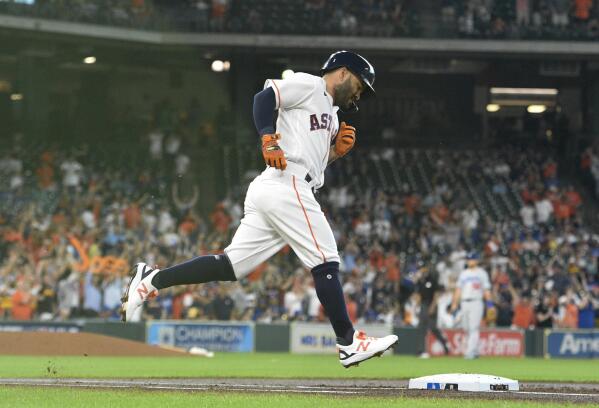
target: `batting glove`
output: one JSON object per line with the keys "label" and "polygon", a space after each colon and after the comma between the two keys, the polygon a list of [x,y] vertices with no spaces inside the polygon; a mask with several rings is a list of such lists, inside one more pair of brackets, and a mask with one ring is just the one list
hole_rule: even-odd
{"label": "batting glove", "polygon": [[337,155],[341,157],[347,154],[353,147],[355,143],[356,133],[356,129],[352,126],[348,125],[344,122],[341,122],[340,127],[335,140],[335,146],[334,150]]}
{"label": "batting glove", "polygon": [[285,170],[287,165],[286,159],[284,153],[280,147],[277,142],[281,137],[279,133],[274,134],[266,134],[262,136],[262,151],[265,162],[267,165],[275,168],[281,170]]}

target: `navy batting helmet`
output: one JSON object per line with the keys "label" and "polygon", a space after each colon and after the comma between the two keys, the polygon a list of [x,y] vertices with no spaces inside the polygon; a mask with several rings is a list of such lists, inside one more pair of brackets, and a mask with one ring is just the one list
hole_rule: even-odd
{"label": "navy batting helmet", "polygon": [[375,93],[373,86],[375,79],[375,72],[373,66],[363,57],[356,53],[348,51],[337,51],[329,57],[320,70],[320,75],[341,67],[345,67],[358,77],[362,81],[365,86],[364,94]]}
{"label": "navy batting helmet", "polygon": [[479,260],[479,254],[476,252],[474,251],[472,251],[468,253],[466,257],[467,260]]}

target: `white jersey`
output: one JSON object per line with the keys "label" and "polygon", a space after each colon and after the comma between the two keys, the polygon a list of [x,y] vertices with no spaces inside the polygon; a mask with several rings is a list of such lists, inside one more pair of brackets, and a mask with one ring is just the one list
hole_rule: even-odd
{"label": "white jersey", "polygon": [[331,145],[339,127],[337,112],[339,108],[333,105],[333,97],[326,92],[326,84],[323,78],[305,73],[296,73],[289,78],[282,80],[268,79],[265,84],[265,88],[270,87],[274,90],[278,112],[276,131],[282,135],[278,143],[285,154],[287,161],[305,168],[312,180],[309,185],[319,189],[324,183],[324,171],[327,165]]}
{"label": "white jersey", "polygon": [[340,261],[333,232],[319,204],[315,199],[313,189],[323,186],[324,180],[324,171],[327,165],[331,143],[338,130],[337,107],[333,106],[333,99],[326,91],[325,81],[321,78],[303,73],[296,73],[290,78],[283,80],[267,80],[264,87],[273,87],[278,111],[277,132],[282,136],[278,142],[287,159],[287,168],[282,171],[269,166],[249,184],[244,205],[244,215],[230,245],[225,250],[238,280],[244,277],[260,264],[278,252],[286,245],[290,246],[306,268],[312,269],[321,264]]}
{"label": "white jersey", "polygon": [[457,283],[457,287],[461,289],[461,300],[482,300],[484,291],[490,289],[491,287],[488,275],[486,271],[478,266],[474,268],[468,268],[463,270],[460,274]]}

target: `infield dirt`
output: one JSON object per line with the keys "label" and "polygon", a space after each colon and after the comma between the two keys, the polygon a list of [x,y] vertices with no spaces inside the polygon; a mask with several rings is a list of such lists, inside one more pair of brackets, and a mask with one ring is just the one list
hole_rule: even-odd
{"label": "infield dirt", "polygon": [[91,333],[61,333],[39,332],[1,332],[0,337],[0,355],[60,356],[152,356],[179,357],[189,355],[182,351],[171,350],[153,346],[144,343]]}

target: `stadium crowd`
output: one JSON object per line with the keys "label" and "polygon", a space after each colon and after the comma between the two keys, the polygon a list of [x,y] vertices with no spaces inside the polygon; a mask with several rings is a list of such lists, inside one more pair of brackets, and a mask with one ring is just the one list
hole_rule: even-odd
{"label": "stadium crowd", "polygon": [[[425,314],[435,314],[441,327],[450,327],[456,322],[447,310],[455,280],[469,251],[480,253],[482,265],[490,274],[497,313],[485,316],[487,325],[523,327],[595,327],[599,309],[599,277],[597,273],[599,238],[582,219],[583,197],[559,177],[558,164],[549,150],[503,147],[487,151],[434,151],[429,157],[428,189],[418,189],[404,181],[397,187],[385,187],[370,170],[375,162],[395,162],[402,149],[378,148],[355,153],[332,165],[327,174],[327,186],[316,195],[331,222],[342,259],[341,276],[350,315],[355,322],[384,322],[417,327]],[[120,299],[130,269],[137,260],[164,267],[194,256],[223,251],[241,219],[244,186],[234,190],[207,215],[197,211],[199,195],[191,169],[193,153],[184,147],[185,139],[157,128],[147,134],[148,158],[126,171],[112,168],[94,156],[95,149],[65,150],[48,145],[35,150],[18,139],[0,153],[0,318],[58,320],[79,317],[118,318]],[[145,306],[142,318],[249,320],[261,321],[326,320],[313,287],[310,272],[303,268],[288,247],[239,282],[168,288]],[[475,198],[487,188],[496,199],[515,191],[516,213],[491,213],[457,187],[466,179]],[[414,152],[412,161],[424,159]]]}
{"label": "stadium crowd", "polygon": [[589,0],[522,0],[506,1],[484,0],[442,0],[440,10],[441,19],[445,27],[452,31],[456,28],[460,35],[469,37],[484,38],[541,38],[564,39],[589,39],[596,38],[599,34],[599,9],[596,2]]}
{"label": "stadium crowd", "polygon": [[112,25],[179,31],[214,31],[266,33],[380,36],[503,38],[517,39],[532,38],[595,40],[599,35],[599,6],[593,0],[442,0],[431,2],[376,0],[344,0],[340,2],[321,0],[306,0],[295,2],[279,2],[275,0],[168,0],[38,0],[33,4],[17,1],[0,1],[0,11],[15,14]]}

